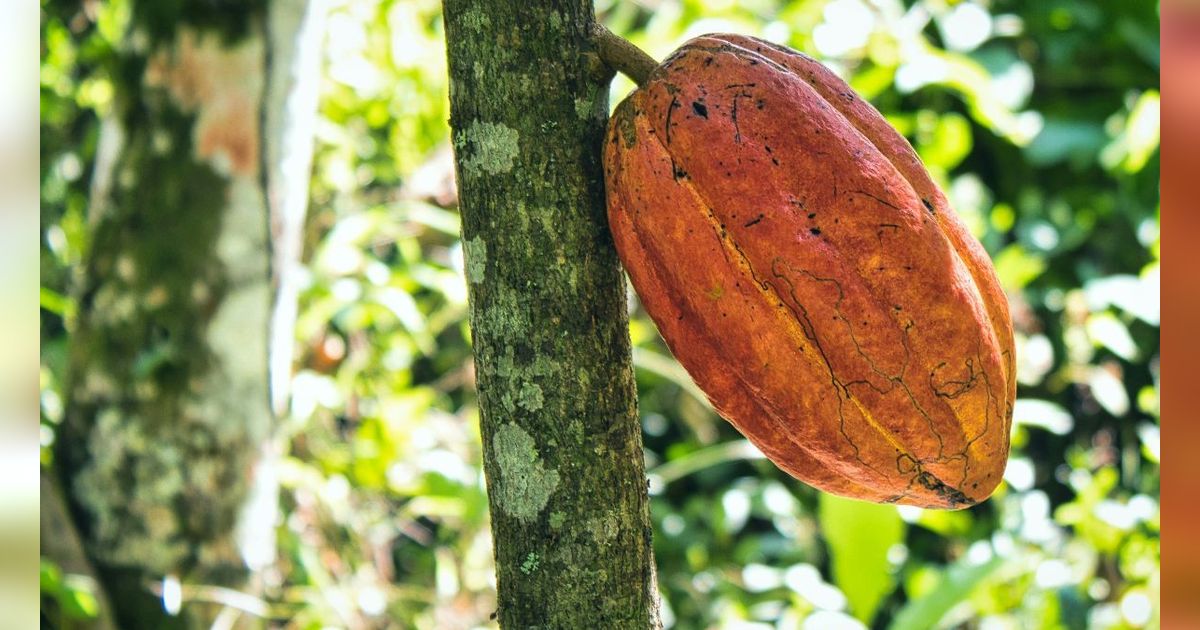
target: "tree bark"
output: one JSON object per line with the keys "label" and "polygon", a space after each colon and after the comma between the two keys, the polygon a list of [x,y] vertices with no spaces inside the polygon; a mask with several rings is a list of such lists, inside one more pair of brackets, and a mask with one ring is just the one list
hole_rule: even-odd
{"label": "tree bark", "polygon": [[456,158],[484,457],[497,565],[499,620],[503,628],[653,628],[659,626],[641,436],[631,358],[624,284],[606,222],[601,155],[610,71],[601,63],[590,37],[594,11],[589,0],[527,0],[518,4],[485,0],[446,0],[445,19],[451,86],[451,125]]}
{"label": "tree bark", "polygon": [[[307,144],[287,122],[299,114],[265,115],[267,103],[290,103],[295,69],[269,74],[270,64],[291,66],[311,17],[303,0],[279,2],[269,10],[263,0],[235,4],[133,2],[128,32],[113,73],[114,112],[104,127],[89,212],[91,240],[80,275],[78,318],[72,329],[67,413],[56,438],[56,465],[85,550],[105,588],[120,628],[209,628],[222,610],[220,604],[175,601],[154,594],[150,585],[169,575],[183,583],[252,590],[252,571],[273,561],[277,492],[274,480],[268,341],[273,305],[296,296],[273,286],[270,215],[294,223],[305,207],[294,190],[307,190]],[[289,156],[277,148],[286,135],[291,159],[306,162],[297,168],[277,165]],[[294,247],[276,253],[276,269],[298,253]],[[316,104],[303,97],[298,108]]]}

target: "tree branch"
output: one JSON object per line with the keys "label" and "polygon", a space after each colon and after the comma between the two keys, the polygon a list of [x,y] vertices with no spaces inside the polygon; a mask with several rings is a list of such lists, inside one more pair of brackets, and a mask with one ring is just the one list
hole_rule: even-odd
{"label": "tree branch", "polygon": [[657,61],[627,40],[615,34],[598,22],[594,22],[592,28],[592,37],[600,57],[606,64],[630,78],[639,86],[643,85],[649,75],[658,65]]}

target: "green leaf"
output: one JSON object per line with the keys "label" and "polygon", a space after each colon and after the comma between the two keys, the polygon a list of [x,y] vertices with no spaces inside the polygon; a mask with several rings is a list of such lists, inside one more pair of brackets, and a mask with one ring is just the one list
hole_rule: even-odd
{"label": "green leaf", "polygon": [[58,566],[52,561],[41,557],[39,579],[41,592],[49,594],[57,595],[62,588],[62,575]]}
{"label": "green leaf", "polygon": [[95,594],[92,580],[83,576],[68,576],[59,600],[65,614],[74,619],[93,619],[99,614],[99,604]]}
{"label": "green leaf", "polygon": [[819,523],[831,555],[834,581],[846,596],[854,616],[869,625],[883,600],[895,587],[895,577],[888,559],[888,550],[904,540],[905,526],[894,506],[858,501],[821,493],[819,508]]}
{"label": "green leaf", "polygon": [[964,536],[969,533],[975,521],[970,511],[962,510],[957,511],[934,509],[921,510],[920,515],[914,523],[946,537]]}
{"label": "green leaf", "polygon": [[1001,558],[997,557],[985,563],[978,565],[970,565],[964,560],[955,563],[943,576],[935,588],[922,597],[908,602],[899,612],[888,627],[889,630],[925,630],[935,627],[950,609],[968,597],[975,589],[982,582],[1004,562]]}
{"label": "green leaf", "polygon": [[948,171],[958,166],[970,152],[973,145],[970,123],[966,117],[953,112],[940,116],[928,111],[922,111],[917,118],[919,127],[917,149],[923,161],[928,165],[935,165]]}
{"label": "green leaf", "polygon": [[1110,169],[1120,168],[1130,174],[1139,172],[1158,149],[1160,141],[1160,94],[1154,90],[1147,90],[1141,94],[1129,113],[1123,131],[1101,152],[1101,162]]}
{"label": "green leaf", "polygon": [[1001,250],[994,258],[996,272],[1003,287],[1011,291],[1017,291],[1022,289],[1046,270],[1046,263],[1043,257],[1027,251],[1017,243],[1013,243]]}
{"label": "green leaf", "polygon": [[51,289],[46,287],[40,287],[40,307],[61,317],[66,317],[72,314],[74,310],[74,305],[72,300],[66,296]]}

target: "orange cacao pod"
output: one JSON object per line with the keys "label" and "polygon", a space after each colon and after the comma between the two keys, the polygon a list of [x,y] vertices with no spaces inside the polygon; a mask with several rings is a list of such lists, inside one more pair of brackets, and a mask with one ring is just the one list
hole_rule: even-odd
{"label": "orange cacao pod", "polygon": [[781,469],[823,491],[864,500],[953,509],[971,506],[992,494],[1006,467],[1015,384],[1013,334],[1007,302],[986,252],[955,214],[907,141],[872,107],[820,63],[798,52],[750,37],[721,34],[692,39],[656,68],[641,87],[619,105],[609,125],[604,154],[609,220],[619,255],[643,304],[676,357],[719,412]]}

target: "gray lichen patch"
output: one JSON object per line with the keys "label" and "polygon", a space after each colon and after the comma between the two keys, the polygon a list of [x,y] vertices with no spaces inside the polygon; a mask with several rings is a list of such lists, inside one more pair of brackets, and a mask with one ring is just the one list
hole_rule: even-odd
{"label": "gray lichen patch", "polygon": [[167,508],[187,488],[187,480],[181,471],[182,453],[171,442],[161,442],[145,432],[142,419],[123,415],[116,407],[106,407],[97,413],[95,427],[87,443],[92,458],[75,488],[75,498],[92,516],[93,528],[90,549],[95,556],[117,564],[133,564],[164,573],[175,569],[188,553],[188,543],[183,537],[183,525],[175,511]]}
{"label": "gray lichen patch", "polygon": [[[607,118],[608,108],[608,86],[612,76],[604,75],[603,79],[585,95],[574,99],[574,107],[577,118],[582,121],[601,120]],[[594,61],[596,68],[589,69],[589,73],[604,73],[609,69],[595,54],[589,54],[587,61],[590,68]]]}
{"label": "gray lichen patch", "polygon": [[[87,441],[92,460],[79,472],[73,493],[74,498],[89,514],[93,525],[88,542],[89,553],[104,564],[142,567],[154,574],[175,572],[199,562],[197,571],[219,573],[226,567],[241,571],[238,555],[222,550],[233,549],[229,532],[246,492],[245,481],[240,478],[251,454],[244,451],[245,435],[230,435],[209,444],[207,439],[188,441],[191,436],[208,435],[200,424],[183,418],[178,426],[148,430],[144,418],[123,415],[114,408],[107,408],[98,415],[96,429]],[[210,562],[208,558],[219,558],[220,562]]]}
{"label": "gray lichen patch", "polygon": [[[486,312],[478,314],[477,319],[472,325],[495,336],[516,339],[526,339],[531,333],[529,316],[527,312],[529,305],[528,296],[516,289],[500,285],[495,287],[491,299],[492,306]],[[510,348],[505,352],[511,352]]]}
{"label": "gray lichen patch", "polygon": [[456,139],[457,149],[462,152],[461,163],[467,171],[482,171],[489,174],[498,174],[510,171],[519,152],[519,135],[517,131],[501,123],[473,121]]}
{"label": "gray lichen patch", "polygon": [[607,544],[614,540],[619,532],[619,522],[617,516],[610,512],[601,517],[591,519],[588,523],[588,527],[592,535],[595,542],[602,545]]}
{"label": "gray lichen patch", "polygon": [[477,34],[483,33],[490,29],[491,25],[491,19],[486,13],[477,8],[471,8],[463,13],[461,19],[465,26]]}
{"label": "gray lichen patch", "polygon": [[542,389],[537,384],[531,383],[524,384],[519,392],[517,404],[529,411],[534,412],[542,408],[544,399]]}
{"label": "gray lichen patch", "polygon": [[575,111],[578,118],[582,120],[588,120],[593,114],[593,103],[592,99],[586,98],[577,98],[575,101]]}
{"label": "gray lichen patch", "polygon": [[499,427],[493,437],[494,457],[500,469],[500,478],[497,487],[497,502],[506,513],[522,521],[528,521],[536,517],[546,505],[560,480],[558,472],[554,470],[547,470],[539,455],[534,439],[520,427],[512,422]]}
{"label": "gray lichen patch", "polygon": [[464,242],[464,256],[465,270],[468,281],[472,283],[478,283],[483,281],[485,276],[487,253],[487,248],[486,243],[480,236],[476,236]]}

